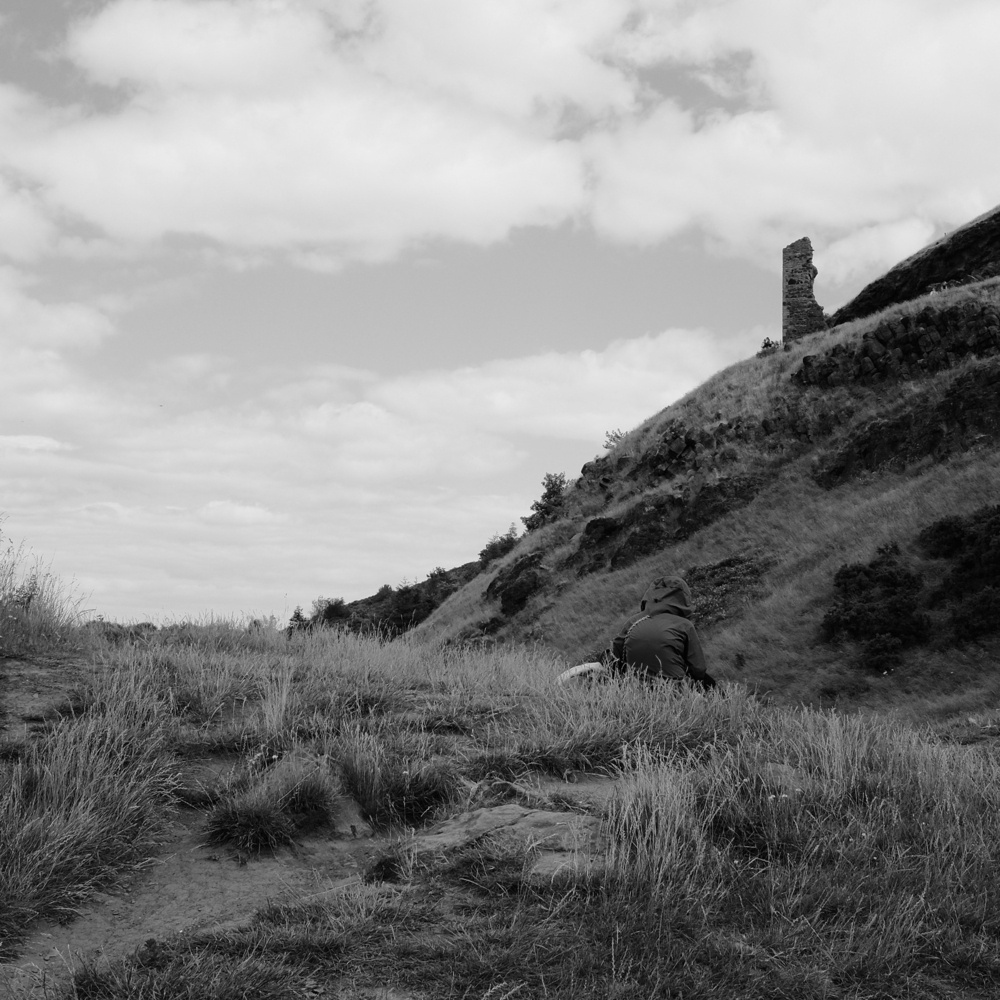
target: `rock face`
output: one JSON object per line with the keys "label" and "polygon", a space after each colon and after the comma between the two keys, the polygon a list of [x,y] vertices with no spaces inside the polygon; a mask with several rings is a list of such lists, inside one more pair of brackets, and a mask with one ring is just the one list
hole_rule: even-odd
{"label": "rock face", "polygon": [[646,498],[616,517],[600,517],[590,520],[584,527],[577,550],[570,561],[581,575],[609,568],[613,570],[629,565],[678,541],[751,501],[761,489],[761,480],[750,476],[735,476],[696,488],[697,484],[689,484],[682,489]]}
{"label": "rock face", "polygon": [[832,387],[853,382],[870,382],[893,378],[914,378],[950,367],[960,359],[971,355],[990,356],[1000,352],[1000,304],[976,296],[943,308],[928,307],[909,315],[899,313],[887,317],[873,330],[865,334],[860,344],[852,348],[839,344],[824,355],[810,355],[803,358],[802,367],[792,376],[799,384]]}
{"label": "rock face", "polygon": [[945,283],[960,283],[1000,275],[1000,205],[926,247],[892,268],[884,275],[864,288],[857,296],[834,314],[831,325],[837,325],[872,314],[892,305],[908,301],[933,290],[933,286]]}
{"label": "rock face", "polygon": [[538,551],[520,557],[499,572],[486,589],[486,598],[499,600],[502,615],[510,617],[523,609],[532,595],[544,586],[550,574],[541,566],[542,553]]}
{"label": "rock face", "polygon": [[826,322],[822,310],[814,298],[813,285],[817,270],[813,264],[813,248],[809,239],[804,237],[783,248],[783,317],[782,321],[783,339],[787,344],[812,333],[826,328]]}
{"label": "rock face", "polygon": [[833,487],[862,472],[881,468],[900,469],[929,456],[939,461],[948,455],[1000,440],[1000,357],[979,362],[952,379],[942,396],[936,386],[928,385],[900,406],[850,435],[833,454],[822,460],[814,471],[815,480],[824,487]]}

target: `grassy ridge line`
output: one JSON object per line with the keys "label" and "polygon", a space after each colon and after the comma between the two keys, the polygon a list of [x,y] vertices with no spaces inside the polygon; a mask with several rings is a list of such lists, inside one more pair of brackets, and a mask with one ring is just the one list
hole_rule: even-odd
{"label": "grassy ridge line", "polygon": [[[561,663],[535,650],[451,651],[327,632],[285,637],[215,624],[106,648],[94,685],[77,700],[79,712],[1,771],[0,816],[17,802],[36,811],[20,826],[37,830],[59,817],[87,819],[87,828],[110,842],[119,817],[97,805],[106,788],[142,771],[130,785],[134,862],[153,849],[140,820],[162,808],[181,759],[223,746],[239,754],[239,765],[211,791],[217,817],[250,801],[280,808],[316,773],[344,789],[366,774],[359,798],[374,823],[412,826],[489,801],[492,778],[520,776],[530,770],[601,769],[624,777],[605,814],[607,863],[540,882],[530,876],[532,844],[493,840],[397,867],[399,888],[355,890],[259,913],[246,931],[159,943],[125,964],[82,968],[76,975],[77,997],[298,996],[310,985],[400,986],[434,996],[603,996],[804,997],[909,995],[918,999],[1000,982],[1000,834],[994,821],[1000,802],[998,762],[986,753],[940,743],[886,720],[766,706],[735,685],[720,698],[622,683],[588,692],[552,686]],[[51,908],[70,907],[102,882],[82,865],[94,844],[39,839],[16,847],[25,869],[53,871]],[[83,747],[113,749],[103,757],[81,757]],[[37,752],[48,766],[24,778]],[[133,756],[140,745],[151,749],[138,770]],[[0,895],[0,915],[10,912],[10,896]]]}

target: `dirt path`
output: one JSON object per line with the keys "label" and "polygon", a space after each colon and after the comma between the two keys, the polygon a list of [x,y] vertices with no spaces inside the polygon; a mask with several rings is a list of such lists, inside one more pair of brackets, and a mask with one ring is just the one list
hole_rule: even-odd
{"label": "dirt path", "polygon": [[[241,863],[227,850],[205,843],[203,811],[181,812],[171,828],[169,844],[147,870],[114,895],[100,893],[69,923],[38,922],[15,961],[0,967],[0,995],[44,998],[47,984],[66,982],[82,960],[125,957],[151,938],[162,939],[176,933],[224,929],[245,924],[254,912],[270,902],[301,902],[358,881],[371,859],[386,848],[392,837],[374,836],[351,800],[341,800],[333,827],[356,834],[343,836],[326,834],[308,838],[291,850]],[[595,817],[508,803],[475,809],[438,824],[420,836],[429,849],[440,850],[470,841],[488,831],[504,828],[539,844],[538,873],[543,877],[589,852],[598,831]],[[606,797],[613,783],[593,778],[574,784],[547,781],[536,789],[539,796],[562,789],[565,797],[592,804]]]}
{"label": "dirt path", "polygon": [[270,901],[300,900],[342,883],[358,879],[369,858],[384,845],[384,840],[373,837],[350,803],[344,803],[337,828],[349,829],[352,822],[359,835],[355,838],[315,837],[306,840],[292,851],[256,858],[243,864],[224,849],[206,844],[203,830],[204,812],[183,812],[171,828],[171,840],[151,866],[116,895],[100,894],[70,923],[38,922],[16,961],[0,967],[0,986],[20,985],[22,992],[54,980],[63,982],[82,959],[125,957],[150,938],[160,939],[182,931],[195,931],[239,925]]}
{"label": "dirt path", "polygon": [[[81,961],[123,958],[152,938],[161,940],[177,933],[225,929],[245,924],[255,912],[270,902],[301,902],[312,896],[323,896],[361,880],[365,867],[396,838],[374,835],[351,799],[339,801],[332,829],[346,833],[324,833],[303,839],[295,848],[241,862],[227,849],[206,843],[204,810],[180,810],[174,818],[159,856],[117,892],[96,894],[71,922],[37,921],[14,961],[0,965],[0,998],[42,1000],[52,995],[50,987],[67,982]],[[539,845],[538,875],[545,878],[566,864],[583,860],[597,844],[599,821],[581,811],[599,812],[614,784],[606,779],[580,776],[582,780],[569,783],[553,779],[537,779],[531,786],[507,789],[517,800],[471,809],[421,833],[424,849],[439,851],[464,843],[501,828]],[[94,666],[79,657],[65,656],[32,660],[0,659],[0,739],[18,741],[39,732],[71,704],[74,692],[83,686]],[[233,761],[224,757],[185,762],[188,783],[212,785]],[[388,990],[372,996],[408,1000],[401,992]]]}

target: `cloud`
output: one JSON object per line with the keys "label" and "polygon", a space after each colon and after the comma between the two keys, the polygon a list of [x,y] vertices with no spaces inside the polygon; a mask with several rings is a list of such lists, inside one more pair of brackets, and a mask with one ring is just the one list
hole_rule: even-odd
{"label": "cloud", "polygon": [[[295,603],[319,594],[361,596],[382,585],[473,559],[487,539],[529,508],[551,451],[571,469],[594,456],[607,430],[636,423],[757,343],[716,347],[700,331],[671,330],[658,335],[614,342],[601,351],[557,352],[389,377],[340,365],[241,370],[220,354],[183,355],[151,365],[144,378],[107,382],[108,410],[96,421],[63,419],[59,435],[14,434],[19,488],[4,496],[12,518],[8,528],[57,558],[67,573],[83,571],[97,606],[109,614],[147,617],[211,607],[221,612],[275,607],[289,587],[305,593]],[[232,376],[225,393],[205,394],[177,385],[179,375],[208,384],[221,371]],[[86,396],[86,385],[66,376],[61,388],[71,399]]]}
{"label": "cloud", "polygon": [[199,518],[210,524],[237,525],[243,526],[277,522],[285,520],[280,514],[276,514],[259,505],[243,504],[226,500],[214,500],[202,506],[197,512]]}
{"label": "cloud", "polygon": [[[721,80],[719,97],[738,93],[745,105],[734,113],[721,103],[715,114],[697,115],[666,94],[643,116],[626,119],[584,138],[596,179],[593,218],[598,230],[621,241],[656,242],[690,229],[701,229],[731,250],[774,263],[774,245],[809,231],[820,246],[852,237],[870,267],[894,263],[899,246],[912,247],[911,235],[957,224],[997,202],[1000,151],[981,127],[1000,79],[991,41],[1000,29],[1000,8],[980,0],[945,5],[927,0],[824,0],[806,5],[788,0],[724,0],[695,6],[649,0],[632,33],[619,40],[623,51],[639,65],[673,64],[703,82]],[[836,249],[828,256],[837,274],[850,273]],[[743,68],[738,75],[724,72],[735,65]]]}
{"label": "cloud", "polygon": [[815,256],[815,263],[824,281],[840,283],[860,274],[865,274],[887,261],[899,262],[929,243],[934,235],[934,226],[925,219],[911,218],[889,223],[861,228],[844,237],[829,244]]}
{"label": "cloud", "polygon": [[446,427],[474,428],[478,431],[601,442],[607,429],[625,424],[630,427],[698,385],[719,368],[737,359],[739,347],[717,343],[705,330],[669,330],[653,336],[614,342],[602,351],[556,352],[488,363],[455,371],[416,373],[389,380],[372,391],[372,398],[410,419],[434,420]]}
{"label": "cloud", "polygon": [[[35,115],[8,125],[12,161],[41,184],[50,203],[121,241],[154,242],[171,233],[189,234],[245,250],[277,248],[314,267],[335,268],[340,257],[383,260],[411,243],[437,236],[481,245],[503,239],[515,226],[556,224],[577,213],[583,202],[583,168],[577,147],[438,87],[397,82],[377,67],[368,69],[312,4],[168,0],[118,0],[74,27],[66,52],[99,83],[123,85],[131,96],[111,112]],[[377,63],[379,38],[364,50]],[[583,88],[596,94],[602,89],[591,82]],[[423,24],[424,39],[430,39],[431,25]]]}
{"label": "cloud", "polygon": [[0,435],[0,451],[49,452],[67,450],[70,446],[52,438],[40,435]]}
{"label": "cloud", "polygon": [[0,340],[23,347],[35,348],[87,348],[96,346],[115,332],[115,326],[109,317],[100,309],[78,302],[46,303],[29,295],[26,290],[30,285],[30,278],[22,272],[9,267],[0,267]]}
{"label": "cloud", "polygon": [[[207,242],[220,261],[254,267],[276,254],[305,269],[334,272],[350,260],[383,261],[427,240],[446,239],[481,246],[503,240],[517,227],[589,223],[605,238],[646,245],[698,230],[718,249],[775,264],[775,246],[808,231],[820,250],[856,234],[873,267],[888,263],[905,227],[948,228],[991,206],[999,196],[1000,152],[986,127],[1000,79],[992,43],[1000,27],[1000,9],[987,0],[814,0],[722,0],[690,5],[668,0],[386,0],[114,0],[70,24],[63,55],[114,98],[57,109],[9,86],[0,91],[0,147],[19,184],[0,186],[0,250],[31,257],[50,249],[95,253],[111,244],[158,245],[175,233]],[[70,223],[91,233],[82,243],[67,234]],[[63,220],[61,239],[53,238],[54,218]],[[706,99],[692,104],[692,86]]]}

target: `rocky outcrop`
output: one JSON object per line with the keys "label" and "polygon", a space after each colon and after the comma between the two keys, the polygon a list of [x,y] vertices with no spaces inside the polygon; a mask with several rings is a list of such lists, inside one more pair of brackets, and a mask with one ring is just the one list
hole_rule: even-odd
{"label": "rocky outcrop", "polygon": [[516,559],[508,566],[503,568],[486,588],[485,594],[488,599],[500,601],[500,608],[503,615],[509,617],[516,614],[524,608],[531,596],[543,587],[548,579],[549,573],[542,565],[542,552],[536,551]]}
{"label": "rocky outcrop", "polygon": [[580,537],[577,550],[568,561],[582,575],[609,568],[613,570],[624,567],[690,535],[734,510],[749,503],[761,488],[762,482],[757,477],[736,476],[705,485],[696,480],[678,489],[644,498],[620,515],[595,518],[587,522]]}
{"label": "rocky outcrop", "polygon": [[953,366],[960,359],[970,355],[989,356],[1000,353],[1000,305],[988,299],[971,297],[942,308],[927,306],[913,314],[897,313],[887,317],[855,345],[837,345],[823,355],[810,355],[803,358],[802,366],[792,377],[801,384],[825,387],[895,378],[914,378]]}
{"label": "rocky outcrop", "polygon": [[1000,205],[921,250],[892,268],[884,275],[864,288],[857,296],[834,314],[831,325],[837,325],[872,314],[893,305],[911,300],[932,290],[935,285],[976,280],[1000,274]]}
{"label": "rocky outcrop", "polygon": [[785,343],[790,343],[826,327],[825,317],[814,296],[813,286],[817,271],[813,263],[813,248],[809,239],[804,237],[783,248],[782,319],[782,334]]}
{"label": "rocky outcrop", "polygon": [[927,386],[891,411],[869,423],[847,437],[834,453],[820,460],[814,470],[814,478],[823,487],[833,487],[862,472],[880,469],[901,469],[928,456],[939,461],[951,454],[967,450],[981,444],[1000,442],[1000,358],[993,358],[978,363],[954,378],[943,394],[933,386]]}

